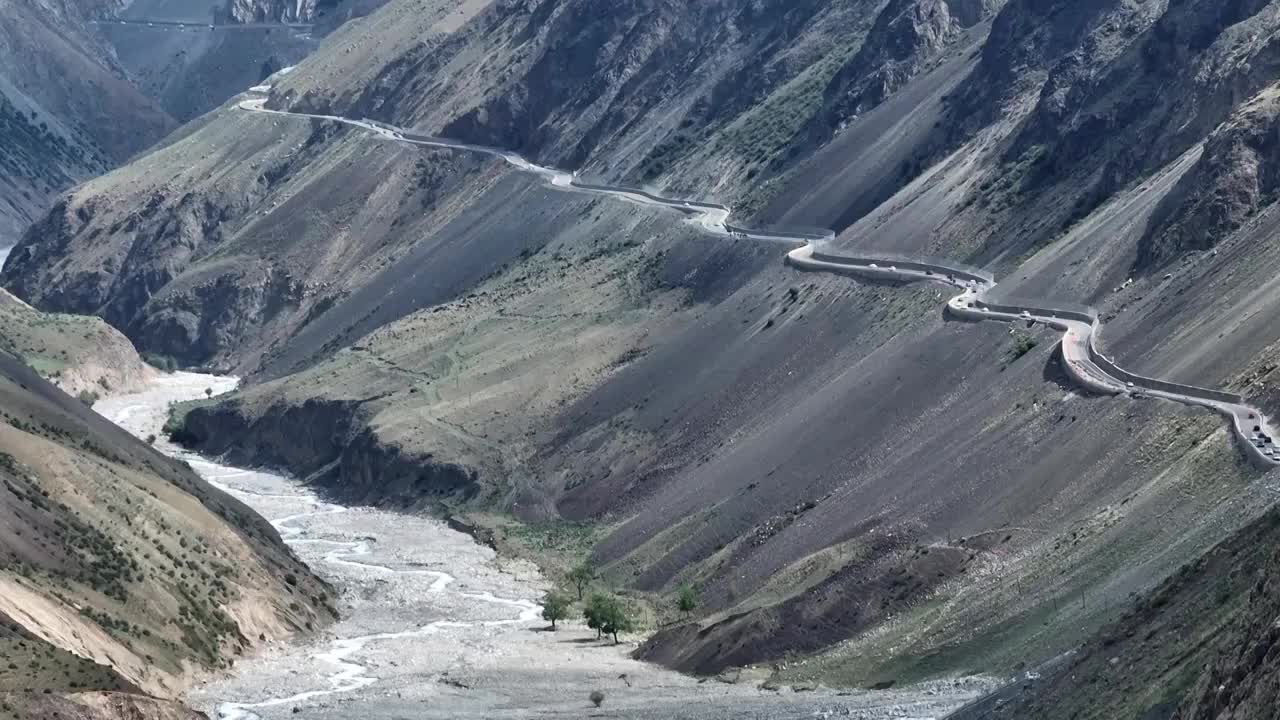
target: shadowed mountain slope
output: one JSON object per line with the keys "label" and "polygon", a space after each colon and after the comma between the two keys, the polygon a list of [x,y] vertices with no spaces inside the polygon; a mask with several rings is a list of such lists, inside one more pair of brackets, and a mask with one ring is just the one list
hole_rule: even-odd
{"label": "shadowed mountain slope", "polygon": [[113,3],[30,0],[7,0],[0,8],[5,20],[0,33],[0,133],[0,225],[0,247],[14,244],[26,226],[46,212],[54,197],[74,183],[109,169],[156,141],[175,124],[170,118],[131,84],[112,52],[87,22],[98,14],[114,11]]}

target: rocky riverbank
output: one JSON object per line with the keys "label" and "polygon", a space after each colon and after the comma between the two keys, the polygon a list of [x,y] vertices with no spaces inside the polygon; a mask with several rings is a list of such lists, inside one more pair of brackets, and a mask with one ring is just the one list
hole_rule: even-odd
{"label": "rocky riverbank", "polygon": [[[789,718],[835,716],[874,718],[939,717],[987,688],[982,681],[948,681],[900,691],[847,693],[758,689],[751,673],[718,681],[687,677],[628,657],[635,644],[599,642],[591,631],[577,624],[549,633],[535,602],[549,586],[532,564],[498,557],[491,549],[435,519],[325,503],[297,482],[274,474],[226,466],[187,455],[196,470],[270,519],[305,561],[340,589],[339,607],[343,618],[326,636],[308,645],[279,644],[237,665],[234,674],[205,684],[189,695],[190,704],[224,720],[272,719],[302,715],[317,720],[353,717],[478,718],[558,717],[695,718]],[[113,418],[135,433],[152,433],[164,421],[168,402],[229,390],[235,382],[192,373],[164,377],[162,389]],[[605,694],[603,705],[596,710],[588,697],[597,690]],[[159,440],[165,451],[183,452]]]}

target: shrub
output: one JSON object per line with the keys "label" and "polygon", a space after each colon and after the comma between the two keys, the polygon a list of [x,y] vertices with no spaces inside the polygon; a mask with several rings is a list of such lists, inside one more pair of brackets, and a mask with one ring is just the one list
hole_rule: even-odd
{"label": "shrub", "polygon": [[1025,333],[1017,333],[1014,339],[1014,344],[1009,353],[1009,362],[1011,363],[1016,361],[1030,352],[1038,345],[1038,341],[1033,337]]}
{"label": "shrub", "polygon": [[95,392],[87,389],[79,392],[78,399],[88,407],[93,407],[99,399],[99,395]]}
{"label": "shrub", "polygon": [[593,690],[590,694],[589,698],[595,707],[600,707],[605,700],[605,696],[603,692],[599,690]]}
{"label": "shrub", "polygon": [[687,617],[698,607],[698,598],[696,590],[690,585],[687,584],[680,587],[677,602],[677,609]]}

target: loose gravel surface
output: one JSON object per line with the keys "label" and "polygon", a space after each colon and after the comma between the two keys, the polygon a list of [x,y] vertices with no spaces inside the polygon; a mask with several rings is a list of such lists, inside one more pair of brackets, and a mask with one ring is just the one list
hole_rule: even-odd
{"label": "loose gravel surface", "polygon": [[[340,589],[341,621],[320,636],[298,644],[279,644],[237,664],[234,675],[203,684],[188,695],[189,704],[223,720],[303,718],[308,720],[470,718],[786,718],[847,717],[873,719],[939,717],[992,687],[986,678],[943,681],[907,689],[876,692],[762,690],[756,685],[766,674],[745,672],[740,682],[695,679],[629,658],[635,644],[598,641],[588,628],[572,623],[550,633],[535,602],[549,586],[532,564],[495,557],[495,552],[433,519],[324,503],[295,481],[274,474],[231,467],[184,454],[201,475],[240,498],[272,521],[303,559]],[[143,437],[159,430],[169,403],[233,389],[235,380],[183,373],[160,377],[147,392],[101,400],[98,411]],[[597,690],[605,695],[598,708],[588,697]],[[162,439],[158,444],[169,453],[183,453]]]}

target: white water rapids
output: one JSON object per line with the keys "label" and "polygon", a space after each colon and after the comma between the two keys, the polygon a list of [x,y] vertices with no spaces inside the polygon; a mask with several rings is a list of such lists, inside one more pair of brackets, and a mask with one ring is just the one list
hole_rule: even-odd
{"label": "white water rapids", "polygon": [[[227,466],[185,453],[161,439],[157,447],[187,460],[199,474],[267,517],[302,559],[337,588],[342,619],[315,638],[258,647],[256,656],[238,661],[232,674],[192,690],[187,701],[221,720],[384,720],[617,717],[637,720],[759,718],[807,718],[850,714],[871,719],[939,717],[990,686],[989,679],[965,679],[888,692],[763,692],[752,682],[733,684],[705,682],[633,660],[627,654],[632,646],[597,641],[593,632],[574,622],[556,633],[546,632],[535,601],[549,586],[530,563],[499,559],[492,551],[433,519],[326,503],[301,484],[275,474]],[[203,397],[207,388],[218,394],[235,388],[235,380],[185,373],[161,376],[147,392],[101,400],[95,409],[140,437],[159,432],[171,401]],[[609,698],[602,708],[592,706],[587,697],[597,689]]]}

